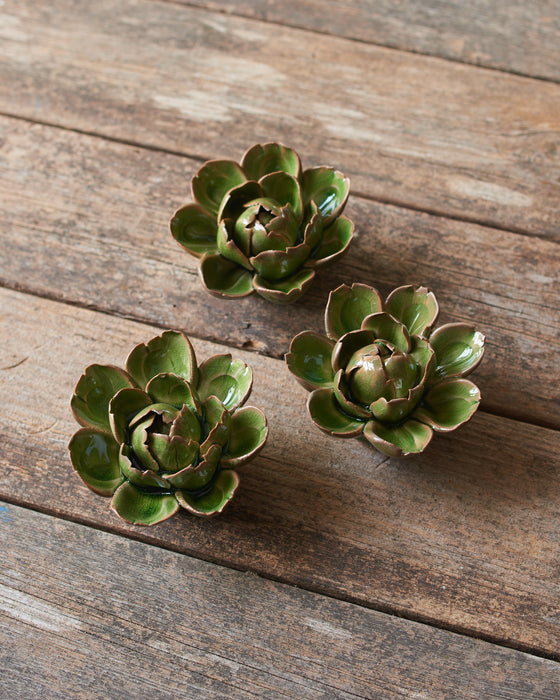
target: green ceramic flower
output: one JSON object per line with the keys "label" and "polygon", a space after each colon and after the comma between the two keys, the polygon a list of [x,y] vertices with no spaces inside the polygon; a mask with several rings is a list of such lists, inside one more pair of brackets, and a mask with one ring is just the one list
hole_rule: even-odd
{"label": "green ceramic flower", "polygon": [[350,286],[343,285],[330,294],[325,317],[327,337],[306,330],[294,338],[286,358],[287,366],[304,387],[311,391],[307,406],[312,420],[327,433],[342,437],[363,436],[380,451],[391,456],[401,456],[423,451],[430,441],[434,431],[452,431],[470,418],[480,402],[480,390],[465,377],[480,363],[484,349],[484,336],[466,323],[449,323],[432,332],[439,310],[435,295],[424,287],[403,286],[395,289],[383,303],[377,290],[361,283]]}
{"label": "green ceramic flower", "polygon": [[74,469],[89,488],[103,496],[112,496],[111,507],[122,519],[135,524],[152,525],[171,517],[181,506],[195,515],[208,516],[221,512],[233,495],[239,481],[234,469],[254,455],[263,447],[267,437],[266,417],[256,408],[242,406],[251,391],[252,371],[246,364],[226,354],[213,356],[198,366],[193,349],[187,337],[176,331],[167,332],[133,349],[126,362],[126,371],[115,367],[95,364],[88,367],[78,382],[71,403],[75,418],[83,427],[70,440],[69,449]]}
{"label": "green ceramic flower", "polygon": [[227,160],[209,161],[199,170],[191,183],[195,202],[178,210],[170,221],[171,234],[192,255],[200,258],[199,273],[207,290],[217,296],[240,297],[256,292],[270,301],[278,303],[292,303],[306,291],[315,276],[315,268],[332,262],[345,252],[353,236],[353,223],[342,214],[349,194],[349,179],[331,167],[317,167],[302,171],[300,159],[295,151],[276,143],[252,146],[245,154],[240,164]]}

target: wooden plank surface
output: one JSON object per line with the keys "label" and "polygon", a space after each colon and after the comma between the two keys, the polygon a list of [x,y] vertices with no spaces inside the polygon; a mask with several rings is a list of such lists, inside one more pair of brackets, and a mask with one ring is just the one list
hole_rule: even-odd
{"label": "wooden plank surface", "polygon": [[281,26],[168,3],[125,0],[95,2],[64,0],[43,4],[23,0],[5,0],[0,15],[4,38],[0,46],[0,112],[197,156],[238,158],[255,141],[282,140],[305,154],[305,166],[328,162],[351,175],[354,192],[420,209],[557,239],[559,235],[559,143],[560,85]]}
{"label": "wooden plank surface", "polygon": [[[66,445],[76,428],[68,404],[74,386],[84,367],[92,362],[122,364],[130,348],[157,333],[153,327],[11,291],[1,290],[1,405],[0,448],[5,466],[0,473],[1,498],[236,568],[245,569],[354,602],[560,659],[559,577],[560,485],[558,476],[559,432],[481,413],[451,436],[438,436],[423,455],[408,461],[389,460],[359,442],[325,437],[304,414],[305,390],[297,386],[281,361],[237,350],[234,354],[253,364],[256,382],[250,403],[266,410],[271,434],[264,451],[242,471],[239,496],[222,517],[206,522],[182,514],[152,529],[127,526],[109,511],[108,501],[88,491],[71,471]],[[199,360],[224,348],[195,340]]]}
{"label": "wooden plank surface", "polygon": [[3,553],[0,583],[0,695],[4,698],[181,698],[394,698],[409,697],[450,698],[557,698],[560,691],[560,664],[467,638],[231,570],[16,507],[0,504],[0,541]]}
{"label": "wooden plank surface", "polygon": [[284,0],[280,3],[274,0],[178,0],[186,5],[194,5],[232,14],[288,25],[416,52],[556,81],[560,81],[560,7],[555,0],[540,0],[528,3],[521,0],[472,0],[468,2],[461,0],[358,0]]}
{"label": "wooden plank surface", "polygon": [[560,247],[552,242],[444,219],[352,197],[346,211],[356,222],[357,238],[347,256],[334,267],[319,274],[316,285],[302,302],[291,308],[275,307],[271,315],[269,304],[255,297],[234,301],[214,299],[202,289],[196,270],[197,262],[173,241],[166,224],[173,210],[188,199],[187,184],[199,165],[195,161],[37,125],[0,118],[0,228],[4,241],[4,255],[0,260],[0,283],[165,326],[184,326],[192,334],[282,357],[294,335],[306,327],[321,331],[323,314],[329,290],[341,283],[366,282],[379,287],[384,294],[400,284],[423,283],[434,290],[441,304],[441,321],[470,321],[487,335],[487,355],[476,375],[483,394],[483,406],[489,410],[547,426],[560,427],[560,383],[549,381],[557,370],[560,347]]}

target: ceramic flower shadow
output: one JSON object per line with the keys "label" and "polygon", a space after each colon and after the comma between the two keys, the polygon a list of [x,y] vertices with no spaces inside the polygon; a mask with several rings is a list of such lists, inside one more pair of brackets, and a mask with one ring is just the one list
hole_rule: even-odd
{"label": "ceramic flower shadow", "polygon": [[254,146],[245,153],[240,164],[227,160],[212,160],[203,165],[192,181],[192,191],[195,202],[179,209],[171,219],[170,227],[173,237],[190,253],[199,258],[199,274],[208,291],[217,296],[233,298],[246,296],[255,292],[271,302],[287,304],[296,301],[311,285],[317,268],[333,262],[345,252],[353,236],[353,223],[342,215],[349,193],[349,179],[335,169],[323,166],[302,170],[300,159],[296,151],[276,143]]}
{"label": "ceramic flower shadow", "polygon": [[256,408],[243,406],[252,388],[252,372],[250,367],[226,354],[211,357],[198,366],[193,349],[187,337],[177,331],[166,331],[162,335],[134,348],[126,360],[126,369],[96,364],[89,366],[78,382],[71,403],[73,414],[82,428],[70,439],[69,448],[73,467],[86,485],[99,494],[112,497],[111,508],[126,521],[136,524],[153,525],[174,515],[181,507],[198,516],[210,516],[221,512],[232,497],[239,483],[235,469],[257,453],[267,440],[266,417]]}
{"label": "ceramic flower shadow", "polygon": [[471,418],[480,403],[480,390],[466,376],[479,364],[484,352],[484,336],[467,323],[450,323],[431,331],[440,310],[434,294],[423,287],[404,286],[395,289],[383,303],[378,291],[364,284],[343,285],[330,293],[325,316],[327,337],[310,331],[303,331],[293,339],[286,361],[290,370],[305,388],[311,391],[307,408],[315,425],[332,435],[347,438],[361,436],[382,452],[393,457],[423,452],[435,432],[451,431]]}

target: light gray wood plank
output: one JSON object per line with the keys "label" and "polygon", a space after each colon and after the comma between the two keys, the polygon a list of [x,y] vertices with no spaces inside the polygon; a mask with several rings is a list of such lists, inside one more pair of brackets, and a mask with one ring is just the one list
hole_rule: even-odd
{"label": "light gray wood plank", "polygon": [[16,507],[0,504],[0,541],[3,553],[0,577],[0,694],[5,698],[225,698],[395,698],[399,697],[462,698],[556,698],[560,690],[560,667],[557,663],[411,622],[242,573]]}
{"label": "light gray wood plank", "polygon": [[[241,486],[228,510],[220,517],[205,522],[182,513],[154,528],[128,527],[109,510],[109,501],[87,490],[72,471],[66,445],[77,427],[68,408],[72,391],[84,368],[93,362],[121,365],[132,347],[159,332],[153,327],[7,290],[0,290],[0,368],[0,449],[4,463],[0,475],[0,497],[70,519],[117,531],[153,544],[257,573],[361,604],[548,655],[560,656],[560,586],[558,577],[560,518],[560,433],[479,412],[471,422],[451,434],[437,436],[423,455],[406,460],[389,460],[359,441],[328,438],[312,424],[305,411],[306,392],[295,382],[281,361],[238,350],[233,354],[252,364],[256,381],[249,403],[266,411],[270,432],[269,442],[255,460],[240,470]],[[194,339],[199,361],[225,347]]]}
{"label": "light gray wood plank", "polygon": [[350,174],[355,192],[414,208],[549,237],[559,238],[559,85],[310,32],[168,3],[124,0],[33,2],[29,0],[5,0],[0,12],[4,35],[0,48],[0,112],[206,158],[239,158],[246,148],[258,141],[281,140],[302,153],[305,167],[326,162]]}
{"label": "light gray wood plank", "polygon": [[520,0],[472,0],[468,3],[461,0],[322,0],[229,0],[177,0],[186,5],[195,5],[219,11],[307,29],[478,65],[558,81],[560,80],[560,6],[553,0],[539,0],[527,3]]}
{"label": "light gray wood plank", "polygon": [[197,261],[180,248],[170,236],[167,223],[174,209],[190,200],[189,183],[199,164],[195,161],[59,130],[0,117],[0,230],[4,254],[0,258],[0,283],[160,325],[180,327],[195,335],[283,357],[294,335],[306,328],[322,331],[324,310],[329,291],[342,283],[364,282],[380,288],[383,294],[402,284],[419,283],[434,289],[441,306],[440,322],[463,321],[472,323],[487,335],[487,354],[475,376],[483,395],[484,409],[553,427],[560,427],[560,382],[556,381],[560,351],[560,247],[556,243],[400,209],[351,196],[346,212],[356,223],[356,239],[345,258],[332,267],[318,273],[316,285],[294,308],[274,307],[257,297],[233,301],[216,299],[205,292],[196,273]]}

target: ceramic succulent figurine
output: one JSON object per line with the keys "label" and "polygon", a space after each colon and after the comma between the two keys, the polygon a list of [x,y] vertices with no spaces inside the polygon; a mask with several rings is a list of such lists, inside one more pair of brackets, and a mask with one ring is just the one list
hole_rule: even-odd
{"label": "ceramic succulent figurine", "polygon": [[242,297],[255,292],[271,302],[292,304],[306,291],[315,276],[315,268],[332,262],[345,252],[353,236],[353,223],[342,215],[349,193],[349,179],[331,167],[315,167],[303,171],[298,153],[277,143],[253,146],[245,153],[240,164],[227,160],[212,160],[203,165],[192,181],[192,192],[196,203],[186,205],[177,211],[169,223],[172,235],[191,254],[200,258],[199,274],[207,290],[218,297]]}
{"label": "ceramic succulent figurine", "polygon": [[78,382],[71,403],[74,416],[83,427],[71,439],[69,449],[74,469],[90,489],[104,496],[112,496],[111,508],[126,521],[137,524],[152,525],[170,517],[182,507],[196,515],[207,516],[221,512],[233,495],[239,481],[235,469],[263,447],[267,437],[266,417],[255,407],[242,407],[252,389],[252,370],[245,364],[227,354],[212,356],[198,367],[193,349],[187,337],[177,331],[166,331],[162,335],[134,348],[126,360],[126,371],[116,367],[95,364],[88,367]]}
{"label": "ceramic succulent figurine", "polygon": [[326,309],[325,321],[328,338],[310,331],[303,331],[293,339],[286,361],[290,370],[305,388],[312,391],[308,401],[308,409],[313,421],[326,432],[341,437],[362,436],[383,453],[392,456],[402,456],[423,451],[430,441],[434,431],[451,431],[469,419],[476,410],[480,400],[480,390],[465,377],[480,363],[484,348],[484,336],[466,323],[450,323],[432,331],[439,310],[435,295],[424,287],[403,286],[393,290],[384,303],[376,289],[363,284],[355,284],[350,287],[344,285],[331,292]]}

